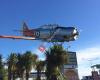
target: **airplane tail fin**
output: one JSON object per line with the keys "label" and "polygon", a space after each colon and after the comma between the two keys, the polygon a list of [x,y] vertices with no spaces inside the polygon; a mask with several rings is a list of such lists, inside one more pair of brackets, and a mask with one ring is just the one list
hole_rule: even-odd
{"label": "airplane tail fin", "polygon": [[29,30],[27,25],[24,21],[23,26],[23,30]]}
{"label": "airplane tail fin", "polygon": [[26,23],[24,21],[23,26],[23,36],[28,36],[28,32],[30,31]]}

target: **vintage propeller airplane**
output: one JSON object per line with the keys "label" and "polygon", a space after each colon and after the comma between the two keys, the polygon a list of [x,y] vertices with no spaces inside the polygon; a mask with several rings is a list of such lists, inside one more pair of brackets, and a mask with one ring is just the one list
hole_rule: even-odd
{"label": "vintage propeller airplane", "polygon": [[59,25],[55,24],[52,24],[44,25],[39,28],[33,29],[29,29],[25,22],[23,24],[23,30],[21,31],[23,34],[23,36],[10,36],[0,35],[0,38],[5,38],[18,39],[33,40],[41,40],[45,42],[67,42],[76,40],[79,34],[78,30],[74,27],[63,27]]}
{"label": "vintage propeller airplane", "polygon": [[25,22],[23,25],[23,31],[22,29],[23,35],[24,36],[8,36],[0,35],[0,38],[5,38],[18,39],[33,40],[40,40],[48,42],[67,42],[76,40],[79,34],[78,30],[76,28],[72,27],[63,27],[56,24],[54,24],[44,25],[39,28],[35,29],[28,29],[28,27]]}

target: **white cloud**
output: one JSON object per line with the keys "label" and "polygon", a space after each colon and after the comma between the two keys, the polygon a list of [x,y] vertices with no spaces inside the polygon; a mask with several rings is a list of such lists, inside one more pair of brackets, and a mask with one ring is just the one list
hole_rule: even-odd
{"label": "white cloud", "polygon": [[90,47],[92,48],[87,48],[77,51],[77,58],[79,67],[78,65],[79,77],[80,75],[80,77],[88,75],[92,74],[91,73],[91,65],[95,64],[99,62],[100,62],[100,47]]}
{"label": "white cloud", "polygon": [[88,48],[84,49],[76,52],[79,53],[77,55],[79,62],[83,61],[84,60],[91,60],[92,58],[92,60],[100,57],[100,48]]}

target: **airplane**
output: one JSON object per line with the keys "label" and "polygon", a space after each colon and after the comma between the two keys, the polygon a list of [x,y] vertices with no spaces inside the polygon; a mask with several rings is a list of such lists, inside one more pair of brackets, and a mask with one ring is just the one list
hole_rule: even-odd
{"label": "airplane", "polygon": [[[12,36],[0,35],[0,38],[4,38],[17,39],[32,40],[40,40],[46,42],[50,42],[58,44],[59,41],[62,45],[63,42],[67,42],[76,40],[78,38],[79,34],[78,30],[74,27],[64,27],[57,24],[51,24],[43,25],[38,28],[34,29],[29,29],[26,23],[24,21],[23,26],[23,30],[19,30],[23,33],[23,36]],[[40,44],[39,50],[42,52],[46,51],[45,50],[45,46],[42,44],[41,46]]]}
{"label": "airplane", "polygon": [[23,34],[23,36],[10,36],[0,35],[0,38],[5,38],[18,39],[33,40],[41,40],[47,42],[67,42],[76,40],[78,38],[79,34],[78,30],[74,27],[64,27],[57,24],[52,24],[42,25],[41,27],[34,29],[29,29],[26,23],[24,21],[23,26],[23,30],[21,31]]}

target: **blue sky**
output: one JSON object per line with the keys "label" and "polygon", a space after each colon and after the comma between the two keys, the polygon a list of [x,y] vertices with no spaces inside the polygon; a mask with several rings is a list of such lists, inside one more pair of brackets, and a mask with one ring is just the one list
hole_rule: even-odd
{"label": "blue sky", "polygon": [[[77,51],[79,62],[79,69],[85,69],[85,66],[89,67],[86,69],[90,69],[90,63],[86,60],[85,62],[87,62],[86,64],[83,62],[84,63],[80,64],[81,58],[85,58],[87,59],[91,58],[94,59],[98,57],[100,58],[99,52],[100,46],[100,36],[99,38],[100,30],[100,0],[0,0],[0,34],[3,35],[21,35],[21,33],[20,32],[16,32],[14,31],[15,29],[20,30],[22,29],[22,25],[23,21],[26,21],[30,28],[36,28],[44,24],[51,24],[55,23],[59,24],[63,26],[74,26],[78,28],[81,32],[80,33],[79,39],[73,42],[70,42],[71,48],[68,50]],[[43,53],[39,54],[40,52],[37,49],[41,41],[34,41],[16,40],[4,39],[0,39],[0,53],[3,54],[4,57],[6,57],[12,52],[26,52],[24,51],[30,50],[36,53],[40,55],[38,56],[43,57]],[[95,57],[91,56],[91,52],[92,54],[97,53]],[[95,63],[99,61],[100,63],[100,60],[97,60]],[[87,73],[85,73],[81,75],[81,76],[86,74]],[[64,45],[67,46],[66,42]],[[88,58],[87,55],[84,55],[84,54],[88,54]]]}

